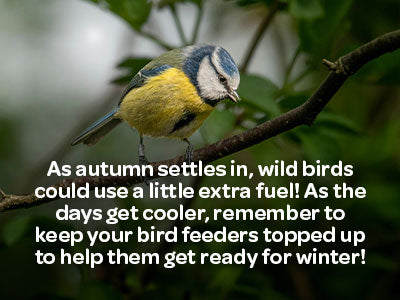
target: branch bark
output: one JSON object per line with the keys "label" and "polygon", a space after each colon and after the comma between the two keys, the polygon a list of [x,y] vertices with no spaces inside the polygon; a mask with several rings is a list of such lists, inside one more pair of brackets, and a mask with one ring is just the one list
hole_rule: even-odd
{"label": "branch bark", "polygon": [[[324,64],[328,65],[330,72],[326,78],[318,88],[305,103],[290,111],[272,120],[267,121],[257,126],[242,133],[219,141],[213,144],[200,149],[194,152],[194,162],[201,160],[205,163],[209,163],[218,159],[242,150],[266,140],[279,134],[301,125],[312,125],[315,119],[343,84],[347,78],[359,70],[363,65],[376,58],[382,55],[396,50],[400,48],[400,29],[383,35],[369,42],[346,55],[341,57],[335,62],[324,61]],[[81,177],[62,180],[53,186],[65,188],[70,186],[74,183],[77,187],[84,186],[87,182],[93,190],[94,187],[113,186],[130,186],[142,182],[141,178],[137,176],[124,176],[118,177],[104,176],[102,177]],[[24,195],[8,195],[1,191],[2,200],[0,203],[0,211],[5,211],[19,208],[35,206],[47,202],[52,201],[57,199],[38,199],[34,194]],[[157,170],[160,165],[181,165],[184,161],[184,156],[178,156],[172,159],[151,163],[157,175]]]}

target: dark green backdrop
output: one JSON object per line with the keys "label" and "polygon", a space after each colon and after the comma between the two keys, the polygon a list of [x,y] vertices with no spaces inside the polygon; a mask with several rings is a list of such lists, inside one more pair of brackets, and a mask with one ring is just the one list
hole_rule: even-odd
{"label": "dark green backdrop", "polygon": [[[124,298],[189,299],[394,299],[399,297],[400,253],[400,118],[400,51],[373,60],[348,80],[311,127],[300,127],[217,162],[228,163],[232,158],[256,171],[256,164],[268,164],[281,159],[290,162],[294,160],[321,161],[328,164],[340,161],[354,165],[354,176],[350,178],[312,178],[317,184],[330,186],[337,182],[345,181],[354,186],[364,186],[368,190],[366,199],[247,200],[235,199],[193,200],[191,206],[209,208],[240,207],[255,208],[282,207],[289,203],[294,207],[321,208],[327,205],[345,209],[347,216],[343,222],[268,222],[268,228],[280,230],[323,230],[333,225],[340,229],[365,230],[368,240],[361,246],[367,250],[366,264],[338,266],[260,265],[251,270],[242,266],[215,266],[207,265],[181,266],[171,270],[141,266],[101,266],[93,270],[85,266],[37,266],[34,259],[34,229],[36,225],[50,229],[87,229],[79,223],[63,223],[55,221],[54,212],[66,203],[75,208],[108,208],[116,205],[120,207],[176,207],[184,200],[119,200],[57,201],[34,208],[0,213],[0,299],[120,299]],[[239,93],[243,99],[239,108],[226,102],[207,120],[195,142],[197,148],[275,117],[304,102],[319,85],[328,72],[321,62],[322,58],[333,60],[380,35],[398,28],[400,7],[399,0],[374,1],[370,0],[286,0],[279,8],[271,24],[291,33],[298,47],[290,50],[295,55],[281,65],[283,78],[277,83],[262,75],[243,72]],[[12,100],[4,97],[0,92],[0,187],[10,193],[28,192],[37,184],[52,184],[57,178],[46,178],[45,173],[49,161],[54,159],[67,164],[96,163],[133,163],[136,159],[137,137],[127,128],[118,129],[93,148],[70,149],[67,130],[60,132],[56,118],[63,118],[61,111],[71,109],[67,99],[56,106],[44,107],[37,94],[28,95],[18,117],[6,112]],[[162,41],[142,31],[151,10],[175,11],[183,5],[190,6],[201,14],[214,14],[213,9],[219,2],[164,0],[152,5],[145,0],[108,0],[87,2],[113,12],[114,17],[126,21],[130,29],[156,43],[160,49],[167,46]],[[191,245],[119,245],[126,251],[165,250],[232,251],[244,247],[251,251],[261,251],[266,245],[262,243],[244,245],[199,243]],[[278,4],[271,0],[224,1],[225,8],[237,12],[231,23],[241,23],[241,17],[251,13],[262,22],[270,9]],[[46,124],[41,131],[41,136],[49,136],[48,144],[39,145],[36,139],[20,138],[25,130],[37,122],[25,122],[25,115],[35,114],[35,110],[49,110],[48,117],[36,121]],[[123,87],[135,72],[151,58],[131,53],[131,57],[122,59],[117,67],[123,74],[114,80]],[[169,149],[169,157],[184,151],[183,145],[162,140],[149,142],[148,151],[150,159],[168,158],[156,148]],[[238,230],[261,230],[267,224],[247,222],[230,222],[227,227]],[[117,226],[93,223],[88,228],[109,230],[135,228],[139,223],[124,222]],[[31,157],[30,146],[49,154],[32,169],[25,162],[37,160]],[[338,244],[326,244],[318,247],[350,252],[360,249]],[[249,183],[245,178],[228,179],[231,185],[255,185],[263,178],[256,178]],[[203,178],[199,184],[216,186],[227,182],[225,178]],[[199,224],[191,225],[200,230],[215,230],[223,223]],[[52,20],[43,19],[35,32],[37,38],[45,28],[52,27]],[[267,185],[285,185],[289,179],[277,177],[266,180]],[[107,110],[96,108],[96,115],[82,121],[82,128]],[[241,40],[240,47],[249,49],[249,38],[238,34],[235,38]],[[16,11],[23,0],[1,5]],[[57,252],[63,245],[49,244],[42,249]],[[35,1],[37,14],[47,5],[47,1]],[[103,251],[118,246],[100,244],[93,249]],[[66,141],[54,144],[50,142],[56,136],[66,136]],[[286,251],[282,245],[267,245],[275,251]],[[28,18],[33,12],[21,8],[20,13]],[[69,251],[81,251],[86,245],[80,244]],[[2,34],[12,34],[13,28],[3,28]],[[313,244],[302,246],[304,252],[311,251]],[[185,39],[198,41],[194,29],[193,35]],[[70,119],[72,129],[78,121],[76,117]],[[216,22],[216,31],[225,32]],[[179,29],[171,21],[171,31]],[[299,182],[305,183],[310,179],[298,178]],[[161,182],[176,182],[170,178]],[[192,183],[190,178],[183,181],[188,184]],[[157,224],[167,228],[167,223]],[[17,86],[25,82],[13,82]],[[40,88],[47,89],[45,82]],[[200,29],[203,21],[199,18]],[[30,25],[25,23],[27,32]]]}

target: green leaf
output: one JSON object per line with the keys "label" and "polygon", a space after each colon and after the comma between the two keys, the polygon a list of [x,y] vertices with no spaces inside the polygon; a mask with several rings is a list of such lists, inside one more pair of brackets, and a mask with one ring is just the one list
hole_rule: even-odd
{"label": "green leaf", "polygon": [[112,84],[123,85],[127,85],[131,80],[133,76],[130,74],[128,75],[120,76],[116,77],[113,79],[111,81]]}
{"label": "green leaf", "polygon": [[361,161],[366,161],[370,164],[380,164],[384,161],[391,161],[394,157],[398,157],[399,142],[400,121],[394,121],[383,124],[379,129],[379,134],[376,134],[369,138],[372,140],[363,139],[363,140],[359,142],[359,148],[353,150],[354,153],[357,149],[356,155],[357,159]]}
{"label": "green leaf", "polygon": [[272,4],[273,0],[237,0],[235,1],[238,6],[248,6],[252,5],[263,4],[268,6]]}
{"label": "green leaf", "polygon": [[236,266],[226,266],[219,268],[210,284],[213,287],[218,287],[224,289],[230,290],[234,286],[240,275],[242,271],[242,269]]}
{"label": "green leaf", "polygon": [[235,115],[231,111],[227,110],[216,110],[210,114],[210,115],[203,124],[201,128],[202,137],[203,136],[207,143],[215,142],[225,137],[227,133],[231,131],[235,124]]}
{"label": "green leaf", "polygon": [[351,120],[341,115],[336,114],[331,112],[324,111],[320,113],[320,114],[317,118],[314,124],[314,125],[319,127],[323,127],[348,134],[358,135],[360,132],[360,128]]}
{"label": "green leaf", "polygon": [[5,225],[3,228],[2,234],[4,241],[7,246],[11,246],[17,243],[25,234],[29,229],[29,225],[30,225],[32,219],[31,216],[23,216],[21,217],[15,218],[11,220],[7,223]]}
{"label": "green leaf", "polygon": [[379,253],[369,253],[368,256],[368,265],[371,267],[383,270],[394,271],[398,269],[398,264],[395,259],[386,256]]}
{"label": "green leaf", "polygon": [[321,1],[322,9],[326,12],[324,16],[310,20],[311,19],[301,19],[299,23],[300,48],[304,51],[314,55],[311,58],[315,61],[320,62],[321,57],[329,55],[330,52],[336,39],[340,38],[342,32],[348,28],[348,23],[344,20],[352,4],[352,0],[336,0],[334,1],[328,0]]}
{"label": "green leaf", "polygon": [[112,80],[112,83],[117,84],[125,84],[129,83],[133,76],[137,74],[145,65],[151,61],[151,58],[139,58],[129,57],[120,62],[117,66],[118,69],[122,69],[126,72],[125,74],[117,77]]}
{"label": "green leaf", "polygon": [[302,104],[308,99],[310,95],[309,94],[305,94],[301,93],[299,94],[294,94],[286,96],[283,98],[279,100],[279,105],[282,109],[286,110],[290,110],[301,105]]}
{"label": "green leaf", "polygon": [[99,282],[94,283],[84,284],[80,292],[78,299],[92,300],[110,300],[108,299],[122,300],[123,298],[120,292],[119,292],[111,286],[105,283]]}
{"label": "green leaf", "polygon": [[117,68],[126,68],[135,70],[135,74],[136,73],[144,66],[152,60],[152,58],[138,57],[129,57],[118,63]]}
{"label": "green leaf", "polygon": [[151,2],[146,0],[88,0],[102,7],[106,8],[126,21],[132,28],[136,30],[140,30],[141,26],[146,22],[150,12],[151,8]]}
{"label": "green leaf", "polygon": [[269,80],[260,76],[254,75],[245,75],[245,74],[241,76],[241,81],[238,92],[242,100],[243,105],[248,105],[254,107],[260,111],[264,112],[269,115],[269,117],[278,115],[280,114],[280,110],[275,100],[278,89],[276,85]]}
{"label": "green leaf", "polygon": [[140,275],[133,271],[134,272],[129,272],[126,276],[126,277],[125,281],[126,285],[136,292],[140,292],[143,288],[142,287]]}
{"label": "green leaf", "polygon": [[312,161],[319,160],[323,161],[327,163],[334,162],[340,159],[341,151],[338,141],[330,136],[320,132],[315,132],[310,129],[300,133],[299,136],[301,140],[304,153],[307,158]]}
{"label": "green leaf", "polygon": [[324,15],[324,11],[319,1],[317,0],[292,0],[289,4],[289,12],[299,19],[314,19],[320,17]]}
{"label": "green leaf", "polygon": [[171,5],[173,6],[177,4],[175,3],[179,3],[190,2],[196,4],[197,6],[201,6],[203,1],[201,0],[161,0],[157,2],[157,7],[160,8],[160,9],[165,7],[166,6]]}
{"label": "green leaf", "polygon": [[365,81],[369,84],[373,83],[383,85],[400,85],[400,51],[395,52],[386,54],[374,60],[361,69],[356,76],[361,79]]}

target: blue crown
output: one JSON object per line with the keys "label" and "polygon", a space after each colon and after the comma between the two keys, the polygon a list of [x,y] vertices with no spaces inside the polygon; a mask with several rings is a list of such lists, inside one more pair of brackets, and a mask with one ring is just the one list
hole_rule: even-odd
{"label": "blue crown", "polygon": [[218,55],[218,56],[220,60],[221,66],[226,74],[230,76],[231,77],[235,76],[234,75],[239,73],[237,66],[230,54],[223,48],[219,48]]}

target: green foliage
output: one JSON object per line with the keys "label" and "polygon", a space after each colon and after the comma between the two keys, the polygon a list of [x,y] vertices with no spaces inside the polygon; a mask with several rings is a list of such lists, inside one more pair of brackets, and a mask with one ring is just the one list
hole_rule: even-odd
{"label": "green foliage", "polygon": [[100,282],[96,283],[90,283],[82,286],[82,288],[79,296],[78,299],[85,300],[109,300],[111,299],[120,300],[124,299],[121,293],[120,293],[111,286],[103,283],[104,282]]}
{"label": "green foliage", "polygon": [[[320,161],[325,164],[341,160],[347,164],[353,164],[355,173],[352,178],[312,178],[318,184],[332,184],[340,182],[367,187],[367,199],[329,199],[318,201],[300,199],[283,201],[250,199],[209,200],[196,199],[192,206],[204,208],[237,208],[282,207],[289,203],[296,208],[322,208],[327,205],[346,209],[346,220],[334,226],[367,231],[367,263],[359,266],[301,266],[297,269],[290,266],[267,266],[257,265],[251,270],[243,266],[221,266],[205,265],[183,266],[170,270],[131,265],[115,268],[109,265],[93,270],[86,266],[37,266],[32,253],[38,248],[56,252],[63,248],[73,251],[80,251],[88,246],[84,243],[72,249],[61,243],[36,244],[33,239],[35,225],[44,230],[91,230],[77,223],[68,224],[54,220],[54,210],[64,205],[59,202],[38,207],[31,213],[27,210],[13,212],[1,219],[0,248],[1,282],[7,282],[0,295],[5,299],[29,298],[34,299],[227,299],[281,299],[304,298],[329,299],[346,298],[391,299],[398,298],[396,278],[399,266],[400,206],[399,197],[400,167],[400,129],[398,96],[400,80],[400,51],[375,59],[349,79],[311,127],[302,126],[218,161],[227,164],[232,159],[256,169],[256,164],[268,164],[280,159],[290,162],[294,160]],[[397,28],[400,2],[396,0],[288,0],[280,12],[285,18],[274,18],[277,28],[288,31],[299,40],[299,50],[293,61],[282,67],[280,74],[286,74],[283,85],[277,84],[261,75],[241,74],[239,93],[243,101],[236,105],[225,100],[209,117],[200,129],[204,143],[213,143],[225,137],[273,118],[304,103],[328,73],[320,63],[322,57],[334,59],[380,34]],[[26,110],[18,120],[0,116],[0,187],[8,191],[9,178],[19,167],[15,162],[25,163],[32,155],[29,149],[20,149],[18,140],[24,118],[32,111]],[[155,5],[146,0],[91,0],[95,5],[110,11],[138,32],[147,21],[151,9],[160,9],[171,5],[175,8],[184,2],[202,5],[202,1],[164,0]],[[135,140],[130,131],[124,136],[121,127],[108,140],[93,147],[84,157],[89,163],[105,161],[112,163],[132,163],[132,157],[136,155]],[[270,222],[266,224],[247,222],[232,222],[224,225],[237,230],[262,230],[265,226],[279,230],[306,228],[320,230],[332,225],[325,222]],[[172,207],[182,202],[137,200],[111,202],[75,201],[73,205],[80,208],[109,208],[113,206],[130,208],[133,203],[141,209],[159,207]],[[122,74],[112,81],[125,86],[131,79],[152,58],[131,56],[125,59],[116,66]],[[250,7],[264,15],[274,0],[236,0],[225,3],[235,5],[236,18],[231,22],[241,22]],[[236,244],[209,244],[199,243],[188,245],[179,242],[171,247],[173,252],[189,248],[199,251],[234,251]],[[119,247],[127,252],[157,250],[160,244],[148,245],[130,243],[119,245],[103,243],[90,249],[103,252],[112,247]],[[112,227],[94,222],[95,229],[128,230],[145,225],[140,222],[126,222]],[[287,185],[293,178],[256,178],[271,185]],[[203,178],[202,185],[218,186],[227,183],[227,178]],[[234,177],[227,184],[240,186],[255,184],[246,178]],[[200,230],[216,230],[221,224],[190,224]],[[266,243],[248,243],[239,246],[261,252]],[[293,250],[279,245],[268,245],[281,252]],[[238,33],[244,51],[249,37],[242,38]],[[299,177],[295,179],[303,185],[311,180]],[[44,149],[53,147],[54,141],[49,139],[49,144],[40,146]],[[335,243],[328,248],[344,249],[343,245]],[[82,164],[82,157],[66,159]],[[149,152],[166,151],[146,146]],[[164,229],[170,224],[153,222]],[[288,53],[282,52],[282,61],[286,62]],[[280,22],[288,19],[297,26],[287,26],[288,22]],[[147,283],[142,277],[147,274]]]}
{"label": "green foliage", "polygon": [[227,293],[228,292],[234,288],[239,277],[242,271],[242,269],[235,266],[224,266],[216,270],[216,271],[209,285],[213,288],[217,288],[220,292],[221,293],[220,298],[225,298]]}
{"label": "green foliage", "polygon": [[212,143],[217,141],[223,138],[230,132],[231,132],[234,127],[236,118],[234,114],[229,110],[216,110],[212,112],[201,127],[201,133],[207,143]]}
{"label": "green foliage", "polygon": [[304,103],[308,99],[310,95],[307,93],[302,92],[302,93],[291,94],[283,96],[279,101],[279,106],[284,110],[289,110],[294,108]]}
{"label": "green foliage", "polygon": [[[68,231],[73,230],[73,226],[67,223],[57,221],[52,218],[43,216],[36,216],[24,215],[19,217],[12,219],[3,227],[1,231],[1,235],[2,239],[6,245],[10,247],[17,245],[24,242],[24,239],[32,239],[33,236],[35,236],[35,227],[38,226],[42,230],[54,230],[55,232]],[[63,244],[61,243],[58,244],[54,244],[54,248]]]}
{"label": "green foliage", "polygon": [[187,2],[196,4],[197,6],[201,6],[203,2],[203,0],[160,0],[159,2],[158,0],[157,7],[159,8],[163,8],[167,6],[174,6],[178,4],[179,3],[183,3]]}
{"label": "green foliage", "polygon": [[[235,1],[237,5],[244,7],[248,6],[257,5],[262,4],[260,5],[265,5],[269,6],[274,1],[272,0],[233,0]],[[283,0],[282,2],[284,2]]]}
{"label": "green foliage", "polygon": [[371,254],[373,255],[369,255],[369,264],[374,267],[381,270],[389,271],[393,271],[397,270],[398,266],[398,264],[395,260],[391,259],[386,256],[378,254]]}
{"label": "green foliage", "polygon": [[145,23],[149,15],[151,8],[151,2],[146,0],[85,0],[93,2],[98,5],[107,9],[120,17],[128,23],[132,28],[136,30],[140,30],[141,26]]}
{"label": "green foliage", "polygon": [[279,114],[280,110],[275,100],[278,89],[276,85],[269,80],[260,76],[252,75],[242,74],[241,81],[238,92],[242,100],[243,105],[250,106],[254,108],[271,116],[275,116]]}
{"label": "green foliage", "polygon": [[400,1],[396,0],[382,0],[378,2],[374,0],[358,0],[354,2],[354,6],[348,18],[352,23],[352,30],[354,38],[361,43],[374,38],[382,33],[392,31],[399,27],[399,21]]}
{"label": "green foliage", "polygon": [[352,135],[356,135],[360,133],[360,128],[351,120],[339,114],[327,111],[323,111],[325,112],[321,112],[314,124],[319,128],[325,128],[346,134]]}
{"label": "green foliage", "polygon": [[2,229],[2,237],[4,241],[7,246],[12,246],[20,240],[29,229],[32,223],[32,218],[29,216],[23,216],[10,220]]}
{"label": "green foliage", "polygon": [[117,68],[124,72],[125,74],[116,78],[112,80],[112,83],[125,85],[129,83],[132,78],[148,63],[151,61],[151,58],[139,58],[129,57],[120,62],[117,66]]}
{"label": "green foliage", "polygon": [[311,59],[319,63],[322,57],[330,54],[333,48],[334,43],[348,28],[348,24],[345,18],[352,4],[352,0],[337,0],[335,1],[325,0],[320,2],[324,13],[319,16],[317,19],[315,14],[314,19],[308,18],[309,19],[304,18],[299,20],[299,34],[301,50],[311,54]]}
{"label": "green foliage", "polygon": [[367,84],[388,85],[400,85],[400,54],[397,50],[397,52],[391,53],[378,58],[360,70],[360,72],[356,76]]}
{"label": "green foliage", "polygon": [[318,0],[291,0],[289,3],[289,12],[295,17],[299,19],[313,19],[324,16],[324,11],[321,5]]}
{"label": "green foliage", "polygon": [[309,130],[305,130],[305,132],[298,132],[301,140],[302,146],[305,156],[309,161],[313,162],[317,160],[323,161],[325,163],[335,163],[340,159],[341,155],[341,151],[340,146],[337,140],[332,136],[323,132],[319,131]]}

